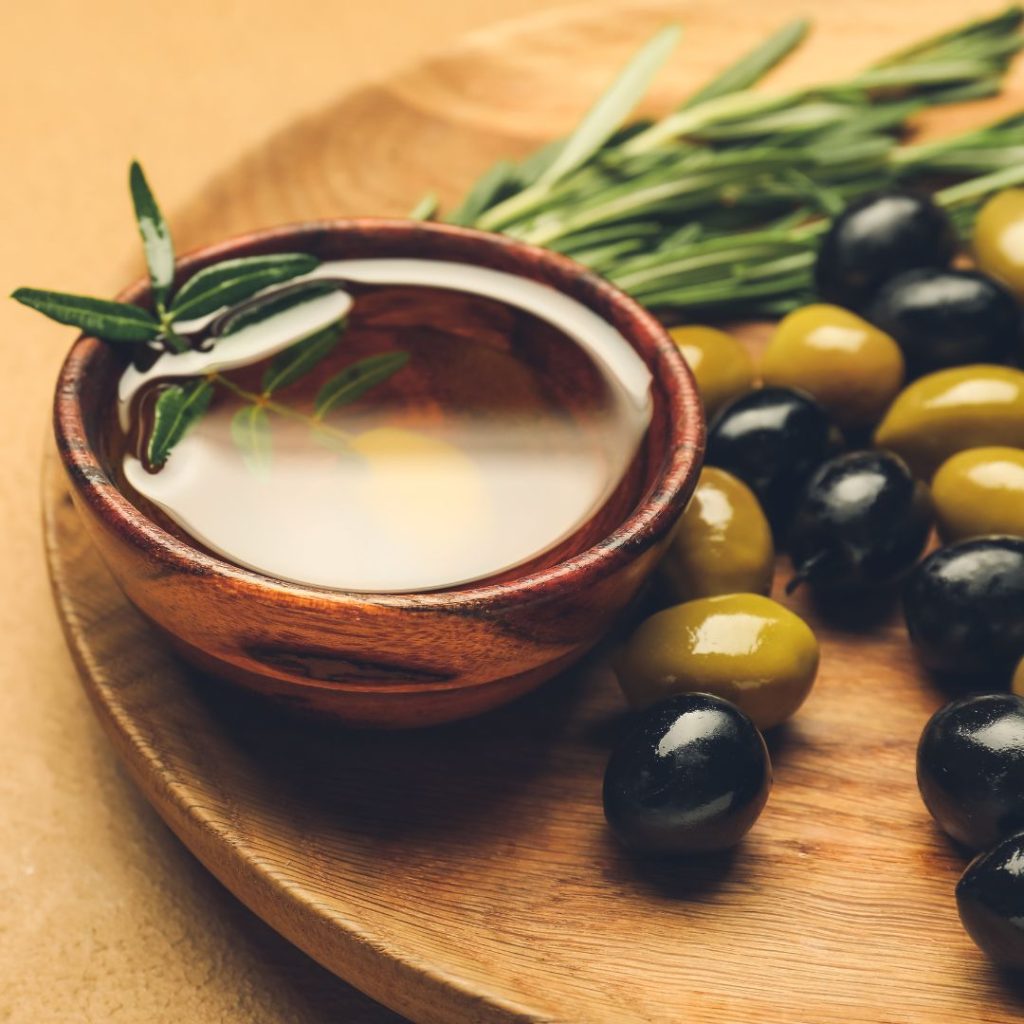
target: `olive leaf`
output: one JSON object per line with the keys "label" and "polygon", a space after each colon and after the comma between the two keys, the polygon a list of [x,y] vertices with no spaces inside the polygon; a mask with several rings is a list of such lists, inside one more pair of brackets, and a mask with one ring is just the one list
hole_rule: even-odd
{"label": "olive leaf", "polygon": [[332,292],[344,290],[343,285],[330,280],[312,280],[283,286],[265,295],[257,296],[228,311],[214,322],[210,329],[213,336],[224,337],[288,311],[302,304]]}
{"label": "olive leaf", "polygon": [[172,450],[182,439],[190,427],[206,412],[213,395],[213,385],[205,377],[180,384],[172,384],[162,389],[156,402],[152,429],[148,440],[146,453],[149,464],[154,467],[160,467],[165,463]]}
{"label": "olive leaf", "polygon": [[269,395],[297,381],[333,352],[339,342],[342,332],[335,323],[328,327],[278,353],[267,367],[262,378],[262,386],[264,394]]}
{"label": "olive leaf", "polygon": [[325,382],[317,394],[314,405],[316,419],[321,419],[334,408],[354,402],[373,387],[389,378],[408,363],[409,354],[403,350],[366,357],[352,364]]}
{"label": "olive leaf", "polygon": [[163,303],[174,278],[175,254],[170,232],[138,161],[133,161],[130,168],[129,183],[135,211],[155,300],[159,306]]}
{"label": "olive leaf", "polygon": [[250,404],[239,409],[232,417],[230,424],[231,437],[242,453],[244,459],[250,470],[258,474],[264,474],[269,470],[271,455],[271,424],[266,410],[262,405]]}
{"label": "olive leaf", "polygon": [[140,307],[124,303],[78,295],[23,287],[14,291],[10,297],[58,322],[77,327],[88,333],[112,342],[143,342],[151,340],[160,333],[160,325],[150,313]]}
{"label": "olive leaf", "polygon": [[262,289],[310,272],[319,265],[319,259],[299,252],[225,260],[200,270],[177,291],[169,310],[174,319],[191,319],[205,315],[223,307],[249,298]]}

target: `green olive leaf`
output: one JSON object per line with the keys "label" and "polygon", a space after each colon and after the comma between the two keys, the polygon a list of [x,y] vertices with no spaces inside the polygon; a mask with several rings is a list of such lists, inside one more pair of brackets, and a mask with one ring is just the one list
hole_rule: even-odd
{"label": "green olive leaf", "polygon": [[262,386],[264,394],[269,395],[294,383],[318,365],[321,361],[332,353],[340,340],[343,329],[339,329],[339,325],[333,324],[328,327],[278,353],[267,367],[262,378]]}
{"label": "green olive leaf", "polygon": [[316,397],[314,405],[316,418],[321,419],[334,408],[354,402],[369,390],[389,378],[408,363],[409,354],[403,350],[367,357],[352,364],[324,383]]}
{"label": "green olive leaf", "polygon": [[158,468],[164,464],[174,448],[182,439],[191,426],[206,412],[213,395],[213,385],[204,377],[179,384],[169,385],[161,390],[155,406],[153,427],[147,444],[146,455],[150,466]]}
{"label": "green olive leaf", "polygon": [[344,286],[335,281],[315,279],[283,286],[265,295],[258,296],[231,309],[215,320],[210,329],[213,337],[225,337],[258,323],[263,323],[271,318],[312,300],[336,291],[344,291]]}
{"label": "green olive leaf", "polygon": [[174,278],[175,254],[170,232],[138,161],[132,161],[129,178],[131,193],[155,300],[158,304],[163,303]]}
{"label": "green olive leaf", "polygon": [[241,408],[232,417],[230,425],[231,437],[240,450],[249,469],[256,474],[265,475],[270,468],[271,454],[271,424],[266,410],[262,405],[251,404]]}
{"label": "green olive leaf", "polygon": [[207,267],[193,275],[177,292],[170,306],[172,319],[185,320],[200,317],[228,305],[248,298],[265,287],[283,282],[314,270],[320,263],[316,257],[299,253],[288,253],[226,260]]}
{"label": "green olive leaf", "polygon": [[19,288],[10,295],[15,300],[40,312],[59,323],[77,327],[89,334],[110,342],[144,342],[154,339],[160,332],[160,325],[150,313],[140,307],[124,303],[78,295],[31,288]]}

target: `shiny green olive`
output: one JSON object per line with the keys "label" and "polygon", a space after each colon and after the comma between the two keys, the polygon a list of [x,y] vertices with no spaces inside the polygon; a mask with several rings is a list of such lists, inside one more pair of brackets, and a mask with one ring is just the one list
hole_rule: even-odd
{"label": "shiny green olive", "polygon": [[755,376],[753,363],[750,356],[738,340],[726,332],[709,327],[693,325],[672,328],[669,332],[693,372],[708,418],[714,415],[723,405],[753,389]]}
{"label": "shiny green olive", "polygon": [[1024,372],[1014,368],[989,364],[975,364],[935,372],[919,379],[899,394],[875,432],[874,442],[877,447],[890,449],[902,457],[917,476],[928,479],[945,460],[957,452],[976,447],[999,445],[1024,448]]}
{"label": "shiny green olive", "polygon": [[762,358],[761,371],[765,386],[783,386],[801,389],[815,398],[842,428],[870,427],[877,423],[901,387],[904,377],[904,360],[900,348],[892,338],[857,315],[834,305],[812,304],[793,311],[780,322]]}
{"label": "shiny green olive", "polygon": [[770,599],[758,594],[734,594],[699,599],[665,609],[643,622],[631,636],[616,666],[620,684],[630,704],[643,708],[670,696],[683,693],[709,693],[732,701],[763,730],[785,721],[800,707],[813,685],[819,662],[819,647],[813,632],[797,615]]}
{"label": "shiny green olive", "polygon": [[767,593],[770,589],[774,566],[774,548],[770,527],[755,495],[744,483],[724,470],[708,466],[703,469],[693,496],[676,529],[662,565],[663,574],[673,599],[680,602],[702,597],[741,592]]}
{"label": "shiny green olive", "polygon": [[1024,299],[1024,189],[1008,189],[995,195],[986,202],[977,216],[973,231],[973,250],[976,264],[980,269],[1001,281],[1020,299]]}
{"label": "shiny green olive", "polygon": [[981,536],[998,534],[1024,537],[1024,449],[1005,447],[981,447],[957,453],[943,463],[932,480],[932,496],[939,532],[946,543]]}

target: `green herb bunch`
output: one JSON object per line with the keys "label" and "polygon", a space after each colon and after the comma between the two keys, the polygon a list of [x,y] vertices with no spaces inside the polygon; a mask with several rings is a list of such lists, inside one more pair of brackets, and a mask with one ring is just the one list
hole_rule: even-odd
{"label": "green herb bunch", "polygon": [[230,433],[252,467],[266,467],[271,450],[271,414],[305,422],[325,444],[344,446],[348,436],[326,421],[330,411],[356,400],[399,370],[409,360],[406,352],[388,352],[358,360],[324,382],[315,396],[312,412],[307,413],[279,400],[278,393],[300,380],[334,352],[344,332],[344,319],[327,325],[282,350],[267,364],[258,393],[244,389],[220,372],[174,381],[174,357],[201,347],[205,349],[240,330],[339,287],[336,283],[317,280],[294,283],[320,265],[315,257],[300,252],[227,259],[203,268],[174,291],[175,253],[170,231],[138,162],[131,163],[129,184],[149,275],[152,310],[139,305],[33,288],[18,288],[11,297],[62,324],[71,325],[112,345],[145,347],[170,356],[167,382],[160,385],[151,428],[143,446],[149,467],[160,468],[191,426],[207,411],[218,387],[230,391],[245,403],[233,416]]}
{"label": "green herb bunch", "polygon": [[[834,215],[854,197],[892,185],[944,186],[936,196],[966,231],[982,199],[997,189],[1024,182],[1024,115],[938,143],[901,145],[910,117],[928,107],[998,94],[1009,63],[1024,44],[1022,8],[1014,6],[993,17],[969,23],[894,54],[847,80],[771,97],[751,87],[802,43],[810,25],[802,19],[787,25],[656,122],[627,119],[678,41],[680,29],[667,27],[640,50],[567,138],[550,143],[518,163],[504,160],[486,171],[446,221],[500,232],[566,253],[606,276],[649,306],[672,313],[715,312],[779,313],[809,299],[817,241]],[[423,219],[437,214],[437,201],[428,195],[413,213]]]}

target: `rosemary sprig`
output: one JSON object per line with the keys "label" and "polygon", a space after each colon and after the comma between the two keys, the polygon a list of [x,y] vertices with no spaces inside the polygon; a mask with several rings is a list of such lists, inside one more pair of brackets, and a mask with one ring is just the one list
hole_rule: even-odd
{"label": "rosemary sprig", "polygon": [[[478,220],[478,227],[492,230],[507,224],[535,208],[562,179],[589,161],[608,141],[629,115],[676,44],[680,34],[679,26],[669,26],[654,36],[631,60],[612,84],[587,113],[572,134],[562,144],[534,181],[505,202],[487,211],[478,194],[476,203],[484,209]],[[514,165],[504,162],[491,169],[483,180],[486,188],[478,190],[492,197],[497,195],[502,183],[510,179],[515,173]]]}
{"label": "rosemary sprig", "polygon": [[[557,249],[598,270],[648,304],[671,311],[728,309],[777,310],[809,296],[814,249],[828,219],[856,196],[903,181],[918,186],[954,179],[939,196],[963,230],[985,194],[1024,181],[1024,115],[935,144],[900,145],[910,117],[929,106],[965,101],[996,93],[1012,58],[1024,45],[1021,8],[1015,5],[992,17],[975,20],[890,55],[848,80],[771,96],[751,89],[767,71],[794,50],[806,36],[807,22],[788,24],[656,122],[629,121],[624,99],[640,100],[636,77],[619,77],[583,121],[592,143],[584,160],[559,159],[584,126],[564,141],[552,142],[518,164],[503,160],[484,175],[449,219]],[[667,54],[672,38],[665,29],[633,59],[650,79]],[[609,95],[619,102],[602,106]]]}

